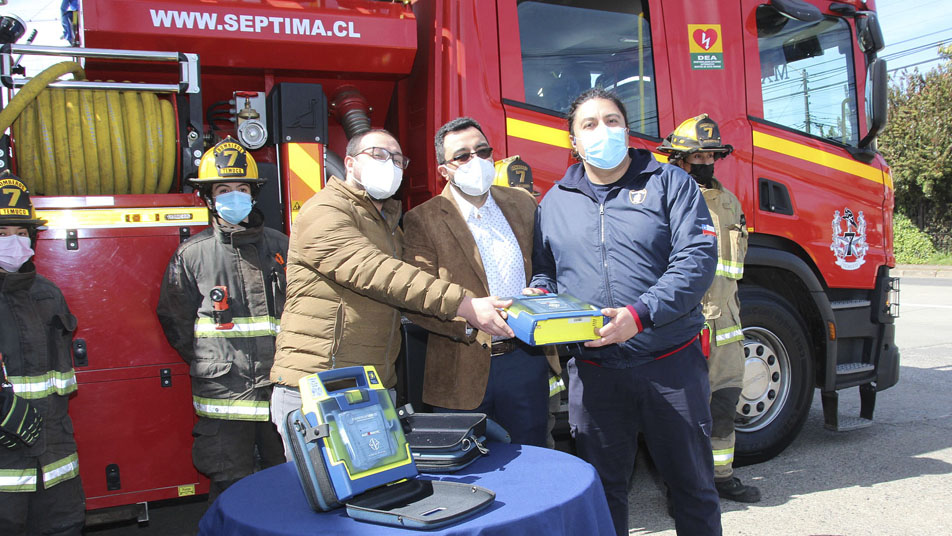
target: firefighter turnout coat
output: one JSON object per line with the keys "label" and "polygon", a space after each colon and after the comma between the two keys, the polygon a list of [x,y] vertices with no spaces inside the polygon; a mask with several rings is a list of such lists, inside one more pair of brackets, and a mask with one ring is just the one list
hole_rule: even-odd
{"label": "firefighter turnout coat", "polygon": [[0,447],[0,492],[29,492],[49,488],[79,475],[77,452],[72,422],[67,412],[69,397],[77,388],[70,351],[70,342],[78,321],[70,312],[61,292],[51,281],[36,273],[31,261],[18,272],[10,273],[0,270],[0,347],[9,381],[13,384],[14,393],[32,405],[43,419],[40,435],[32,447],[21,445],[12,449]]}
{"label": "firefighter turnout coat", "polygon": [[744,261],[747,249],[747,232],[745,219],[740,202],[731,192],[723,187],[716,179],[712,179],[710,187],[701,186],[701,190],[708,207],[717,236],[718,256],[715,278],[702,301],[704,318],[711,329],[710,381],[712,392],[727,388],[742,388],[744,371],[743,334],[740,319],[740,310],[737,281],[743,277]]}
{"label": "firefighter turnout coat", "polygon": [[[255,209],[250,214],[248,228],[220,223],[213,217],[213,225],[179,246],[167,268],[162,284],[157,313],[168,340],[190,366],[194,407],[198,416],[218,419],[256,421],[269,421],[270,373],[274,357],[276,336],[285,302],[285,261],[288,245],[288,236],[264,226],[262,214]],[[223,290],[227,291],[227,298],[221,299]]]}

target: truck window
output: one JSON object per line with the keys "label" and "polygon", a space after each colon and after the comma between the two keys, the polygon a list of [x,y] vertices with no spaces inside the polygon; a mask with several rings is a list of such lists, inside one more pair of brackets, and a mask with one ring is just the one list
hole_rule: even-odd
{"label": "truck window", "polygon": [[764,116],[765,120],[815,136],[847,145],[857,146],[859,139],[855,76],[852,40],[849,24],[844,20],[830,17],[810,23],[785,18],[769,6],[760,6],[757,11],[758,36]]}
{"label": "truck window", "polygon": [[648,12],[644,2],[628,2],[577,0],[519,0],[518,13],[526,103],[562,114],[566,113],[573,99],[583,91],[596,86],[614,91],[626,106],[630,131],[658,137],[658,119]]}

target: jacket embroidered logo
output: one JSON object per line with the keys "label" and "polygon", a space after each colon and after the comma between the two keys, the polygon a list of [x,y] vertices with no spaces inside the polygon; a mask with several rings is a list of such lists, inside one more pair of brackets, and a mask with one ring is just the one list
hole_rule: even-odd
{"label": "jacket embroidered logo", "polygon": [[634,191],[635,190],[628,191],[629,201],[634,205],[642,204],[646,197],[647,193],[645,189]]}

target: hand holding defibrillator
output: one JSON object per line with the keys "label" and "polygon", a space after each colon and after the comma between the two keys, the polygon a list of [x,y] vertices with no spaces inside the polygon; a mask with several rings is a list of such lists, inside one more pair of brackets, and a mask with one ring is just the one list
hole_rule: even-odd
{"label": "hand holding defibrillator", "polygon": [[612,344],[623,343],[638,334],[641,330],[637,322],[631,309],[627,307],[619,308],[603,308],[600,313],[612,320],[595,332],[601,338],[583,343],[587,347],[600,347]]}

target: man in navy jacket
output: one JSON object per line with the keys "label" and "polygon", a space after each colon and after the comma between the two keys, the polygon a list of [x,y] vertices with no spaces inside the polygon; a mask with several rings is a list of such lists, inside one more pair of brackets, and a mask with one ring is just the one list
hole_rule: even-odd
{"label": "man in navy jacket", "polygon": [[582,163],[572,165],[541,202],[536,228],[531,286],[545,292],[569,293],[600,308],[611,321],[569,363],[569,422],[580,456],[594,465],[604,485],[617,534],[628,534],[628,487],[634,464],[639,432],[643,433],[652,457],[669,488],[678,534],[696,535],[721,533],[719,499],[714,486],[710,440],[711,422],[707,368],[699,335],[704,321],[699,303],[715,276],[716,238],[708,210],[696,182],[680,168],[656,162],[649,151],[628,149],[627,119],[622,103],[612,94],[597,87],[580,95],[569,110],[569,133]]}

